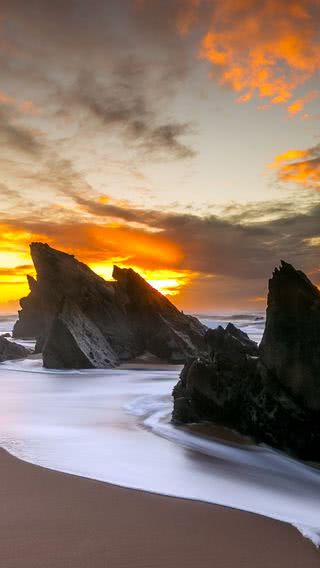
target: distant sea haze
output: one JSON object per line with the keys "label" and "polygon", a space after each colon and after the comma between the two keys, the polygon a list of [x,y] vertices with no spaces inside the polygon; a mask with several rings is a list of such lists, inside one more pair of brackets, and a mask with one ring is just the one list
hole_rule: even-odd
{"label": "distant sea haze", "polygon": [[[265,323],[264,312],[256,312],[254,313],[248,313],[228,315],[226,314],[193,314],[205,325],[209,328],[215,328],[221,325],[224,327],[230,322],[245,331],[252,339],[258,343],[260,342],[263,334]],[[11,315],[0,315],[0,334],[2,333],[11,332],[14,324],[18,316],[13,314]]]}

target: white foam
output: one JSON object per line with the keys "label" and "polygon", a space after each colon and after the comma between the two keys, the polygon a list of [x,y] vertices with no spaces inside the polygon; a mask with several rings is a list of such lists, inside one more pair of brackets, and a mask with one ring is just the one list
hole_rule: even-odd
{"label": "white foam", "polygon": [[[186,430],[174,427],[170,422],[172,406],[171,391],[178,378],[178,370],[141,371],[113,370],[51,371],[43,369],[41,360],[27,359],[0,364],[0,445],[19,458],[50,468],[128,487],[180,497],[205,501],[253,512],[290,523],[317,546],[320,546],[320,471],[264,446],[245,446],[197,436]],[[243,319],[237,323],[254,339],[259,342],[263,332],[264,322]],[[210,327],[227,324],[227,319],[216,317],[204,322]],[[7,322],[3,322],[2,330],[7,330]]]}
{"label": "white foam", "polygon": [[52,372],[43,370],[36,359],[0,364],[0,445],[21,459],[50,468],[133,488],[224,505],[261,514],[290,523],[315,544],[320,545],[320,471],[290,458],[281,453],[262,446],[240,446],[198,436],[173,426],[169,421],[172,406],[171,391],[178,378],[178,371],[137,371],[115,370]]}

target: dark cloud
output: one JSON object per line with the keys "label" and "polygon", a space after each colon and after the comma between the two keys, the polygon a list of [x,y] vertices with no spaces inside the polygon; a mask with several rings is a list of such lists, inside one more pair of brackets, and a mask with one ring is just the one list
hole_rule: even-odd
{"label": "dark cloud", "polygon": [[76,172],[68,160],[53,160],[48,166],[48,176],[54,178],[54,184],[64,195],[68,195],[82,210],[84,214],[89,214],[91,222],[108,223],[113,218],[123,223],[133,224],[145,227],[144,231],[157,230],[169,241],[180,247],[184,254],[183,267],[202,273],[244,279],[253,279],[266,278],[276,263],[283,257],[290,262],[296,263],[306,270],[310,270],[317,266],[317,247],[308,246],[310,239],[320,237],[320,204],[312,202],[299,211],[293,203],[280,203],[278,214],[274,203],[266,202],[254,203],[228,211],[229,215],[219,216],[215,215],[199,216],[191,213],[185,214],[153,209],[144,209],[116,202],[101,202],[89,184]]}
{"label": "dark cloud", "polygon": [[[81,125],[81,108],[88,111],[85,127],[88,137],[91,126],[99,126],[121,135],[126,145],[140,151],[151,158],[188,158],[194,156],[194,150],[181,139],[191,131],[190,125],[166,117],[164,108],[190,69],[191,59],[186,42],[182,42],[170,29],[171,41],[162,41],[158,47],[154,35],[161,26],[159,17],[152,35],[145,11],[140,11],[133,0],[126,0],[122,2],[97,0],[89,3],[84,0],[63,1],[31,0],[26,5],[17,0],[4,0],[0,9],[3,19],[1,35],[12,48],[11,56],[0,53],[0,64],[9,85],[15,90],[19,89],[19,80],[27,91],[32,93],[32,80],[38,85],[34,96],[47,112],[56,108],[49,119],[54,126],[55,118],[66,116]],[[166,22],[167,5],[161,15],[161,21]]]}
{"label": "dark cloud", "polygon": [[[110,239],[112,232],[112,224],[110,230],[106,220],[112,217],[127,223],[135,223],[146,227],[139,230],[140,234],[144,233],[152,237],[150,229],[159,231],[155,236],[155,245],[159,235],[183,251],[183,256],[176,268],[187,269],[207,275],[231,278],[237,281],[255,279],[266,279],[276,264],[283,258],[307,271],[313,270],[319,265],[318,248],[310,245],[312,239],[320,237],[320,205],[314,205],[305,213],[291,213],[287,216],[275,220],[252,223],[245,223],[245,216],[240,224],[213,215],[205,218],[190,214],[179,214],[149,210],[144,210],[110,204],[94,203],[75,195],[74,199],[86,211],[94,216],[89,220],[78,221],[75,213],[73,222],[70,217],[66,225],[61,219],[58,223],[42,221],[38,218],[12,222],[17,226],[26,228],[30,231],[51,235],[59,232],[68,244],[68,234],[72,231],[81,234],[82,228],[93,222],[97,224],[100,241],[90,243],[93,257],[95,247],[105,247],[103,226]],[[123,241],[116,254],[127,254]],[[135,231],[127,225],[123,225],[124,230],[132,231],[132,239]]]}
{"label": "dark cloud", "polygon": [[77,84],[77,89],[70,94],[73,104],[79,104],[88,110],[99,123],[110,130],[118,129],[126,141],[149,156],[165,158],[184,159],[196,155],[193,149],[181,141],[181,137],[193,131],[190,124],[173,121],[161,123],[151,97],[146,96],[144,85],[145,76],[142,67],[131,65],[128,72],[127,62],[122,66],[120,65],[112,76],[112,80],[110,85],[99,82],[89,73],[83,74]]}
{"label": "dark cloud", "polygon": [[0,110],[0,139],[3,146],[7,146],[16,151],[24,153],[35,157],[40,155],[42,151],[42,145],[30,128],[28,128],[16,122],[11,111]]}

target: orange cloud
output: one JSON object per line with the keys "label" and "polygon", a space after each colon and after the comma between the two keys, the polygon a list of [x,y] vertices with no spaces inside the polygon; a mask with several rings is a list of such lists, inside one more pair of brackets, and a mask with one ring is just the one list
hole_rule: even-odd
{"label": "orange cloud", "polygon": [[[319,12],[319,4],[317,0],[225,0],[221,2],[202,3],[210,6],[211,16],[201,43],[200,57],[212,63],[212,75],[218,78],[220,84],[228,86],[237,93],[239,102],[247,102],[255,96],[265,99],[274,104],[286,104],[292,99],[298,87],[302,86],[320,70],[320,41],[318,32]],[[182,31],[186,32],[196,21],[196,12],[201,3],[190,0],[185,2],[186,8],[186,19]],[[302,111],[305,103],[313,99],[308,95],[289,104],[288,113],[294,115]]]}
{"label": "orange cloud", "polygon": [[303,97],[299,98],[289,105],[287,109],[290,116],[294,116],[303,111],[305,107],[306,103],[310,102],[319,96],[319,92],[318,91],[314,91],[309,93]]}
{"label": "orange cloud", "polygon": [[320,189],[320,146],[316,146],[306,150],[290,150],[287,152],[276,157],[270,167],[277,170],[277,176],[280,182],[293,183],[297,185],[316,189]]}
{"label": "orange cloud", "polygon": [[284,163],[295,160],[298,160],[304,158],[308,156],[308,150],[288,150],[288,151],[277,156],[274,160],[268,167],[272,169],[277,168]]}

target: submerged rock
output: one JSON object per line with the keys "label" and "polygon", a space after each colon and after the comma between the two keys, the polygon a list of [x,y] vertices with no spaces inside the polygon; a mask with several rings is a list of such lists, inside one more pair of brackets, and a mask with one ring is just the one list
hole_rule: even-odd
{"label": "submerged rock", "polygon": [[[244,434],[252,436],[259,442],[263,442],[308,460],[320,461],[320,414],[318,400],[320,378],[319,367],[319,333],[317,342],[314,333],[318,328],[319,293],[303,273],[297,271],[290,265],[282,263],[280,270],[276,271],[269,283],[269,292],[266,329],[260,349],[246,335],[231,324],[225,329],[209,330],[206,337],[208,352],[206,357],[194,358],[187,363],[173,392],[174,402],[173,421],[180,423],[210,421],[235,429]],[[302,326],[305,335],[301,334],[300,317],[303,321]]]}
{"label": "submerged rock", "polygon": [[153,288],[133,270],[114,267],[114,282],[107,282],[92,271],[89,267],[75,259],[74,256],[56,250],[43,243],[31,243],[31,254],[37,273],[37,280],[32,282],[30,295],[21,301],[22,308],[14,332],[16,337],[25,336],[25,330],[34,329],[37,340],[36,351],[43,351],[44,365],[51,368],[111,367],[140,356],[146,352],[170,362],[183,362],[187,356],[192,356],[199,351],[204,352],[204,336],[207,329],[197,319],[183,314],[166,298]]}
{"label": "submerged rock", "polygon": [[5,362],[3,361],[10,360],[21,359],[26,357],[32,353],[31,350],[23,346],[8,340],[5,336],[0,336],[0,362]]}

